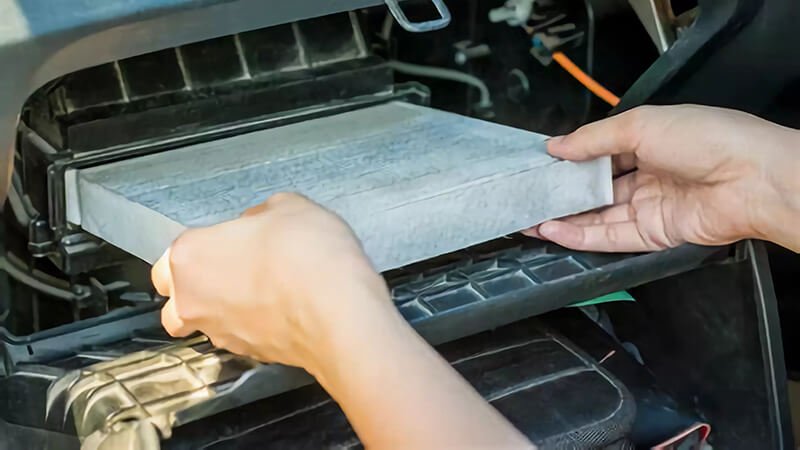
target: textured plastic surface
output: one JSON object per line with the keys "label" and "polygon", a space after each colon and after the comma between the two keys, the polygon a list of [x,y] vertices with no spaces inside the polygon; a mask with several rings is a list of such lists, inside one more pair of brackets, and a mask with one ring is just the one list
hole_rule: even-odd
{"label": "textured plastic surface", "polygon": [[[500,329],[450,343],[439,348],[444,357],[490,402],[541,449],[624,449],[635,415],[633,399],[626,388],[570,342],[545,327],[537,320],[529,320]],[[203,448],[215,450],[257,448],[360,448],[357,438],[337,405],[317,387],[309,387],[176,429],[173,438],[162,443],[162,448],[176,450]]]}
{"label": "textured plastic surface", "polygon": [[[140,419],[161,425],[179,426],[308,384],[313,380],[301,371],[276,365],[258,365],[212,350],[202,341],[190,342],[186,366],[178,356],[187,354],[187,344],[171,342],[159,328],[157,311],[125,318],[115,317],[93,326],[75,324],[68,330],[55,330],[27,339],[2,339],[9,375],[0,379],[0,419],[38,429],[89,434],[123,418]],[[519,246],[513,241],[501,240],[488,247],[477,248],[387,274],[396,305],[413,326],[425,339],[434,344],[446,343],[608,292],[640,284],[697,267],[720,253],[720,249],[687,246],[661,253],[632,256],[579,254],[524,238]],[[103,368],[118,367],[117,380],[136,380],[143,394],[153,390],[163,393],[168,385],[173,395],[128,398],[129,392],[111,387],[113,381],[85,368],[100,363]],[[219,369],[217,381],[203,384],[183,372],[210,360]],[[75,400],[88,396],[97,401],[87,402],[77,417],[88,418],[75,423]],[[148,374],[137,373],[137,366],[154,369]],[[80,388],[85,386],[107,388],[95,390]],[[190,380],[189,384],[175,385],[180,380]],[[110,404],[127,406],[104,409]],[[25,409],[13,406],[25,403]]]}
{"label": "textured plastic surface", "polygon": [[269,0],[139,0],[135,1],[41,0],[0,0],[0,61],[7,70],[0,71],[0,200],[4,200],[13,164],[15,128],[23,103],[31,92],[59,76],[107,62],[212,38],[333,13],[380,5],[381,0]]}
{"label": "textured plastic surface", "polygon": [[610,161],[606,158],[584,163],[563,162],[547,156],[542,135],[406,103],[391,103],[78,171],[75,182],[67,186],[67,218],[89,232],[149,262],[154,262],[185,228],[211,225],[231,219],[277,192],[298,191],[341,215],[356,232],[377,269],[384,271],[488,241],[549,219],[606,205],[612,201]]}
{"label": "textured plastic surface", "polygon": [[[320,105],[366,95],[391,92],[393,79],[388,69],[384,69],[387,75],[377,74],[378,59],[370,56],[356,13],[342,13],[222,37],[121,60],[73,73],[36,92],[28,101],[30,113],[24,118],[25,124],[53,146],[56,151],[71,151],[78,159],[87,151],[106,150],[110,147],[139,145],[146,140],[166,140],[179,134],[198,133],[216,126],[257,120],[267,114]],[[355,71],[360,73],[360,82],[329,86],[333,80],[346,79]],[[26,167],[23,178],[34,177],[38,172]],[[28,181],[26,193],[32,188]]]}
{"label": "textured plastic surface", "polygon": [[[633,423],[635,407],[633,400],[625,387],[562,338],[543,329],[534,321],[454,342],[441,348],[445,357],[485,397],[541,448],[600,448],[624,440]],[[56,395],[47,403],[56,406],[54,412],[57,418],[61,406],[68,405],[77,433],[84,441],[84,448],[102,448],[101,443],[112,435],[133,444],[130,448],[142,448],[140,433],[128,432],[131,421],[140,420],[157,428],[164,438],[171,436],[175,412],[212,397],[219,386],[231,385],[243,371],[253,369],[258,363],[211,348],[203,337],[159,349],[132,354],[122,358],[94,365],[59,380],[50,389]],[[300,394],[290,404],[285,416],[268,420],[265,427],[249,434],[244,441],[280,448],[296,447],[337,448],[354,440],[354,434],[336,405],[328,399],[310,402]],[[243,445],[241,433],[231,436],[222,433],[216,445],[224,443]],[[541,408],[537,414],[533,412],[529,405],[549,405],[558,397],[557,408]],[[590,393],[593,401],[585,401]]]}

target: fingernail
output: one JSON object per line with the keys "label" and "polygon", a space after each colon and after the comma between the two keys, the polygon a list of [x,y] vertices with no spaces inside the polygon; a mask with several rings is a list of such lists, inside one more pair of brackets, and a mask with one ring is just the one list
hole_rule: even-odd
{"label": "fingernail", "polygon": [[558,232],[558,224],[551,222],[546,222],[540,225],[539,224],[537,231],[540,235],[549,237]]}
{"label": "fingernail", "polygon": [[545,142],[550,143],[559,143],[563,140],[564,136],[562,135],[558,135],[560,136],[553,136],[551,137],[546,139]]}
{"label": "fingernail", "polygon": [[552,221],[551,222],[547,222],[539,226],[539,233],[549,240],[556,241],[563,244],[571,244],[581,241],[581,230],[578,228],[567,223]]}
{"label": "fingernail", "polygon": [[538,226],[534,226],[521,232],[523,235],[539,239],[543,238],[542,237],[540,233],[539,234]]}

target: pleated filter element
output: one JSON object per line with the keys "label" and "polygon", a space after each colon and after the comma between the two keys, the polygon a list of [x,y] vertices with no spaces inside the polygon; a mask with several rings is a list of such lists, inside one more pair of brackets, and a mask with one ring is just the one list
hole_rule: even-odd
{"label": "pleated filter element", "polygon": [[152,264],[184,229],[228,221],[277,192],[299,192],[339,214],[352,226],[377,270],[389,270],[504,236],[546,220],[610,204],[613,200],[611,167],[609,158],[580,163],[557,160],[547,155],[543,135],[403,102],[395,102],[232,137],[76,171],[67,175],[67,219],[90,233]]}

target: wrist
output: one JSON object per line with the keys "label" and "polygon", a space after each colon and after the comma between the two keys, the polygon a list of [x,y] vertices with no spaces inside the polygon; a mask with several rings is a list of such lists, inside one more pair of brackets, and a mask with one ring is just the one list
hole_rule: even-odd
{"label": "wrist", "polygon": [[763,201],[759,222],[759,232],[757,237],[770,241],[800,253],[800,131],[790,130],[787,134],[783,144],[775,147],[773,154],[764,168],[764,178],[768,180],[770,194]]}
{"label": "wrist", "polygon": [[353,385],[354,374],[358,372],[360,382],[370,380],[378,383],[385,378],[388,372],[394,372],[395,356],[402,352],[403,347],[415,342],[416,334],[393,306],[390,308],[371,308],[363,313],[365,318],[352,321],[328,336],[332,337],[325,346],[326,355],[319,359],[313,374],[322,387],[337,401],[350,397],[353,389],[359,389],[359,384]]}
{"label": "wrist", "polygon": [[313,375],[324,388],[333,394],[331,387],[347,374],[354,364],[361,364],[372,359],[371,355],[379,351],[389,336],[394,336],[400,333],[403,328],[408,326],[391,301],[391,297],[383,279],[378,274],[369,275],[361,282],[339,288],[333,298],[326,299],[325,303],[329,306],[322,311],[314,322],[309,348],[309,356],[306,370]]}

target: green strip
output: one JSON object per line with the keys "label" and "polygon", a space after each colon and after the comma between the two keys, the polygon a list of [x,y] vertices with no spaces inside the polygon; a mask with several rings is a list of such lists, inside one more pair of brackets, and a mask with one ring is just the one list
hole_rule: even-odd
{"label": "green strip", "polygon": [[580,307],[600,304],[612,302],[623,301],[630,301],[632,302],[636,300],[626,291],[619,291],[589,300],[578,302],[569,306],[572,307]]}

